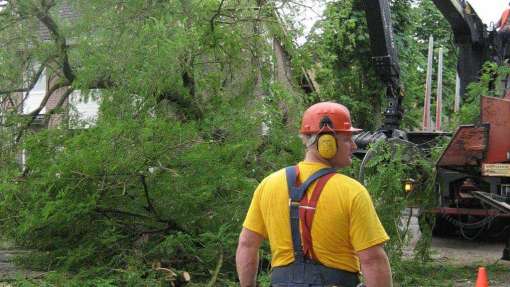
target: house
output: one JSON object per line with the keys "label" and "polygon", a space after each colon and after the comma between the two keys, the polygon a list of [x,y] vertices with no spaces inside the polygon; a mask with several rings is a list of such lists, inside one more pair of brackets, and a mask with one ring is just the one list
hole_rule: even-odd
{"label": "house", "polygon": [[[64,119],[73,118],[71,126],[78,127],[85,127],[93,123],[98,113],[98,103],[95,99],[85,102],[81,100],[81,92],[76,90],[68,93],[68,87],[64,86],[56,88],[58,82],[62,79],[63,75],[60,71],[52,72],[42,64],[34,63],[30,63],[28,68],[23,74],[23,88],[12,93],[3,99],[0,105],[1,112],[10,111],[14,110],[18,113],[31,117],[30,124],[32,128],[39,128],[56,127],[63,123]],[[51,8],[57,15],[59,22],[66,22],[71,23],[77,19],[79,15],[73,11],[68,1],[63,1],[60,5]],[[40,21],[34,31],[41,42],[51,41],[55,41],[54,36],[46,24]],[[7,7],[8,3],[0,0],[0,9]],[[67,40],[67,45],[72,47],[72,39]]]}

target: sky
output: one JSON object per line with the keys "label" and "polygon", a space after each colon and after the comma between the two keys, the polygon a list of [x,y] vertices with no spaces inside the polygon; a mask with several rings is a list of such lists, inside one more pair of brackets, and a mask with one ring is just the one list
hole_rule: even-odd
{"label": "sky", "polygon": [[468,1],[485,24],[489,27],[491,22],[495,23],[498,21],[501,14],[510,1],[510,0],[468,0]]}
{"label": "sky", "polygon": [[[510,0],[467,0],[475,10],[478,15],[487,26],[489,29],[491,26],[491,22],[495,24],[498,21],[501,14],[510,1]],[[304,2],[309,5],[309,9],[305,9],[304,13],[302,13],[296,17],[304,26],[305,34],[307,34],[315,21],[319,19],[324,9],[324,3],[327,2],[336,1],[334,0],[324,0],[320,1],[316,0],[309,0]],[[306,41],[304,36],[297,40],[298,44],[302,44]],[[341,0],[335,0],[340,2]]]}
{"label": "sky", "polygon": [[[510,1],[510,0],[468,0],[482,20],[489,26],[491,22],[496,23],[505,7]],[[314,11],[308,11],[304,14],[303,21],[314,23],[314,18],[318,18],[317,14],[321,14],[323,9],[324,9],[323,4],[317,4],[322,3],[332,0],[318,1],[309,0],[310,3]],[[4,0],[0,0],[0,6],[6,2]],[[310,26],[313,24],[305,24],[305,26]]]}

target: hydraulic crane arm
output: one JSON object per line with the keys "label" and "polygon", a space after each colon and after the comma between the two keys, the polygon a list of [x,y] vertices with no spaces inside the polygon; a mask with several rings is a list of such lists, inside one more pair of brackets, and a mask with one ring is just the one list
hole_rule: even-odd
{"label": "hydraulic crane arm", "polygon": [[[403,96],[398,55],[393,32],[390,9],[389,0],[361,0],[365,11],[370,39],[372,58],[378,75],[386,87],[386,96],[388,100],[388,106],[384,112],[384,124],[376,133],[367,132],[356,136],[356,142],[359,147],[364,148],[370,143],[385,138],[407,138],[406,134],[398,129],[404,113],[402,105]],[[485,26],[469,4],[462,3],[458,0],[432,0],[450,24],[454,33],[455,41],[459,49],[459,58],[457,68],[460,80],[460,91],[462,96],[469,82],[476,81],[484,61],[494,58],[494,39],[498,38],[489,36]]]}
{"label": "hydraulic crane arm", "polygon": [[495,41],[498,41],[498,37],[495,37],[495,31],[488,33],[486,27],[470,5],[470,4],[462,3],[458,0],[433,0],[435,5],[449,23],[453,31],[455,42],[459,50],[459,56],[457,69],[460,80],[460,94],[463,95],[468,84],[477,80],[484,61],[491,60],[500,63],[502,58],[496,50],[498,45]]}
{"label": "hydraulic crane arm", "polygon": [[483,23],[469,4],[462,4],[457,0],[433,0],[435,5],[449,23],[453,31],[456,43],[469,43],[483,45],[486,28]]}
{"label": "hydraulic crane arm", "polygon": [[363,4],[365,11],[369,31],[372,57],[378,75],[385,84],[386,88],[386,96],[389,102],[384,114],[385,117],[382,129],[386,134],[390,136],[394,130],[398,129],[403,115],[402,104],[402,98],[400,76],[400,70],[397,51],[395,44],[389,5],[387,0],[363,0]]}

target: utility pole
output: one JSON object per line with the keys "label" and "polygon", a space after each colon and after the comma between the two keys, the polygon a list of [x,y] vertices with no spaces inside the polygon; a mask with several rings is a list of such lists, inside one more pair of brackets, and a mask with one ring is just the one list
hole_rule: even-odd
{"label": "utility pole", "polygon": [[436,126],[435,130],[437,131],[441,131],[442,119],[442,85],[443,63],[443,49],[442,46],[439,50],[438,65],[437,84],[436,105],[436,123],[435,121]]}
{"label": "utility pole", "polygon": [[433,51],[433,44],[434,40],[432,35],[430,35],[429,39],[428,58],[427,71],[425,89],[425,94],[423,111],[422,128],[425,131],[431,131],[431,118],[430,113],[431,99],[432,77],[432,73]]}
{"label": "utility pole", "polygon": [[454,113],[458,113],[460,109],[460,78],[458,72],[456,75],[455,98],[454,101]]}

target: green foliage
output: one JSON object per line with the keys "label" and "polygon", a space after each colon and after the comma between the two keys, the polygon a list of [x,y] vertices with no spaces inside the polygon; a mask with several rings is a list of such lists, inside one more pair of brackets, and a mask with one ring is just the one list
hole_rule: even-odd
{"label": "green foliage", "polygon": [[315,71],[321,90],[317,98],[310,101],[323,100],[336,100],[350,108],[354,123],[364,128],[373,129],[379,126],[381,121],[380,116],[373,116],[379,114],[384,96],[381,92],[382,88],[375,76],[374,68],[370,60],[371,56],[369,45],[369,37],[364,13],[360,5],[360,1],[341,1],[328,4],[324,14],[326,19],[318,23],[316,27],[320,34],[310,36],[310,40],[305,47],[305,51],[313,56],[309,57],[319,64],[312,67]]}
{"label": "green foliage", "polygon": [[[479,266],[475,265],[458,266],[434,262],[426,262],[415,260],[402,262],[400,268],[402,268],[402,273],[397,274],[395,286],[429,286],[440,287],[463,286],[469,286],[476,282],[477,271]],[[490,275],[491,280],[491,284],[496,283],[506,283],[507,278],[508,267],[505,267],[505,264],[496,263],[486,266],[487,271]]]}
{"label": "green foliage", "polygon": [[[373,70],[365,16],[358,0],[340,1],[328,4],[325,15],[306,45],[298,49],[292,48],[292,37],[299,34],[299,28],[285,34],[273,8],[287,3],[271,3],[258,7],[263,1],[182,0],[176,1],[147,1],[79,0],[70,2],[80,16],[71,22],[57,17],[61,1],[12,1],[20,4],[16,10],[10,6],[0,12],[0,92],[19,89],[44,65],[50,75],[63,80],[63,61],[68,60],[75,77],[67,80],[70,87],[81,91],[81,100],[97,99],[100,103],[99,118],[89,129],[79,129],[63,114],[59,128],[18,130],[32,119],[18,116],[18,110],[3,113],[0,134],[0,227],[2,234],[19,246],[32,251],[18,262],[32,269],[49,272],[43,281],[19,280],[20,286],[169,286],[168,277],[155,266],[190,272],[193,285],[235,286],[234,254],[239,231],[254,188],[269,172],[299,161],[303,156],[302,143],[296,135],[303,106],[319,100],[334,100],[349,106],[356,124],[367,129],[379,128],[385,103],[383,89]],[[387,247],[398,276],[407,271],[399,262],[406,236],[400,222],[401,210],[410,204],[431,205],[433,171],[430,160],[410,147],[380,143],[373,147],[375,156],[365,165],[365,181],[384,224],[392,239]],[[402,78],[406,93],[404,127],[417,127],[423,91],[426,43],[429,34],[434,34],[441,44],[447,46],[449,34],[430,1],[395,0],[392,4],[397,43],[401,56]],[[62,48],[60,40],[42,41],[34,28],[40,25],[39,16],[49,2],[57,4],[48,8],[68,46]],[[287,83],[279,82],[275,75],[276,57],[269,42],[278,38],[291,60],[290,69],[298,72]],[[320,93],[305,96],[295,89],[303,68],[313,68],[320,86]],[[418,190],[408,196],[402,192],[402,179],[417,179]],[[266,268],[269,254],[266,245],[260,253]],[[446,89],[451,89],[452,72],[446,72]],[[345,173],[357,176],[359,161]],[[447,50],[448,68],[454,61],[451,48]],[[427,244],[424,240],[422,256],[426,258]],[[268,283],[267,272],[262,275],[261,283]],[[219,269],[216,279],[211,275]]]}
{"label": "green foliage", "polygon": [[[376,76],[372,62],[365,14],[360,0],[349,0],[329,3],[325,11],[325,19],[316,25],[317,34],[313,34],[304,49],[310,59],[314,59],[319,65],[311,64],[311,68],[316,71],[317,80],[321,88],[320,94],[310,100],[335,100],[351,108],[355,124],[365,129],[372,130],[382,125],[382,112],[387,104],[381,81]],[[412,130],[419,127],[422,112],[425,78],[427,66],[428,39],[430,35],[435,37],[435,56],[439,47],[443,47],[444,53],[443,91],[444,118],[449,118],[453,111],[453,106],[457,57],[449,25],[430,0],[416,1],[400,0],[391,2],[392,17],[395,35],[395,40],[399,56],[400,76],[404,91],[402,128]],[[436,91],[434,79],[432,91]]]}
{"label": "green foliage", "polygon": [[495,63],[491,62],[486,62],[483,66],[481,73],[480,81],[471,83],[467,88],[467,96],[462,104],[459,112],[454,119],[453,124],[477,124],[480,120],[480,106],[481,96],[498,96],[503,94],[505,90],[501,83],[505,82],[510,73],[510,68],[506,65],[499,66]]}
{"label": "green foliage", "polygon": [[[393,140],[388,142],[382,141],[377,143],[371,147],[360,169],[363,173],[363,180],[372,197],[379,216],[390,238],[385,247],[387,251],[396,276],[400,277],[403,251],[409,239],[409,222],[411,214],[403,215],[404,209],[408,207],[418,207],[423,210],[436,206],[437,201],[434,188],[435,184],[435,170],[433,164],[445,146],[446,141],[440,142],[430,150],[404,141]],[[421,260],[428,260],[431,235],[430,228],[422,222],[422,236],[414,252],[415,256]],[[410,179],[414,180],[414,189],[410,194],[404,191],[404,182]]]}
{"label": "green foliage", "polygon": [[[18,131],[2,128],[1,180],[0,213],[2,234],[14,240],[18,246],[33,251],[18,262],[34,270],[52,271],[41,284],[49,286],[164,286],[169,283],[164,272],[157,271],[154,266],[190,272],[194,285],[211,281],[211,274],[219,267],[216,286],[232,285],[235,278],[234,257],[239,231],[257,181],[273,170],[297,161],[303,155],[296,128],[302,109],[298,94],[272,79],[272,51],[266,43],[272,37],[263,23],[274,23],[268,13],[253,9],[254,2],[235,3],[231,1],[194,1],[75,1],[72,6],[81,15],[72,23],[58,22],[63,36],[74,40],[68,55],[76,76],[71,86],[81,91],[83,101],[96,97],[101,102],[98,120],[89,129],[77,129],[65,122],[58,128],[23,132],[20,145],[9,145]],[[50,51],[59,50],[54,42],[42,42],[34,37],[38,45],[29,46],[25,52],[40,60]],[[35,21],[35,3],[26,2],[27,18]],[[58,61],[49,60],[50,73],[60,73]],[[23,151],[27,157],[23,168],[14,159]],[[11,126],[16,127],[28,119],[12,119]],[[59,2],[49,12],[56,18]],[[17,51],[13,49],[2,53],[2,59]],[[1,61],[1,70],[12,64]],[[103,86],[99,92],[94,88],[97,83]],[[2,88],[13,84],[2,81]]]}

